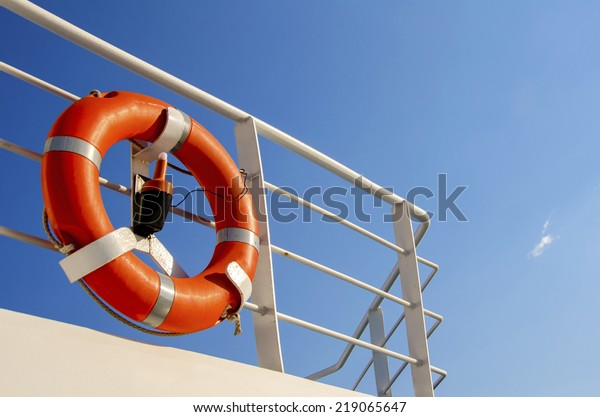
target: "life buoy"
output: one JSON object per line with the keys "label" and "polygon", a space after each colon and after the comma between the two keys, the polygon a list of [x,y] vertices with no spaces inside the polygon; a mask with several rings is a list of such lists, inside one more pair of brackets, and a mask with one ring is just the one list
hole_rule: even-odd
{"label": "life buoy", "polygon": [[[228,190],[230,195],[242,198],[218,198],[218,193],[205,193],[213,212],[218,239],[211,260],[204,270],[192,278],[171,277],[158,273],[129,251],[83,277],[85,284],[114,309],[133,320],[166,332],[187,333],[210,328],[222,320],[224,311],[230,306],[235,310],[241,305],[240,294],[225,274],[228,265],[235,261],[252,280],[254,276],[258,259],[258,225],[251,196],[244,189],[237,166],[222,145],[198,122],[179,112],[185,119],[185,128],[171,152],[193,175],[204,190]],[[60,241],[66,245],[73,244],[75,251],[115,231],[103,206],[99,186],[99,166],[102,158],[110,147],[120,140],[129,139],[155,142],[166,127],[170,106],[159,100],[136,93],[116,91],[108,93],[92,94],[74,103],[61,114],[49,132],[42,162],[42,191],[50,225]]]}

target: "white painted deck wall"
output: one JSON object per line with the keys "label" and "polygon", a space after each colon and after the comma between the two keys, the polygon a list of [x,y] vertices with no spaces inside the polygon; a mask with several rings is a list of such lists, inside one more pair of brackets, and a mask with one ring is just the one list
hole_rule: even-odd
{"label": "white painted deck wall", "polygon": [[233,396],[237,397],[254,396],[356,396],[362,394],[293,376],[193,352],[136,342],[89,329],[11,311],[0,309],[0,396]]}

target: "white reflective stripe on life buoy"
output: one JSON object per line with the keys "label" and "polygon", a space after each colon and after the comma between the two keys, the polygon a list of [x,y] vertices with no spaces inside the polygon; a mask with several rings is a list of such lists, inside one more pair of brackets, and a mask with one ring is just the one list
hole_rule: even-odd
{"label": "white reflective stripe on life buoy", "polygon": [[148,315],[141,323],[150,327],[157,328],[162,324],[170,312],[175,296],[175,287],[173,281],[169,276],[159,273],[158,274],[160,281],[160,290],[159,295],[152,310]]}
{"label": "white reflective stripe on life buoy", "polygon": [[156,140],[147,147],[135,154],[133,158],[138,158],[147,162],[151,162],[155,160],[161,152],[169,152],[178,150],[186,140],[191,128],[191,123],[188,115],[170,106],[167,110],[167,119],[163,130]]}
{"label": "white reflective stripe on life buoy", "polygon": [[228,228],[224,228],[218,231],[216,236],[217,244],[224,242],[240,242],[248,244],[254,247],[259,252],[260,240],[258,235],[249,230],[243,228],[235,227],[230,227]]}
{"label": "white reflective stripe on life buoy", "polygon": [[99,171],[102,160],[102,157],[98,149],[90,143],[84,140],[70,136],[56,136],[48,138],[45,144],[44,153],[55,151],[62,151],[74,153],[82,156],[88,159],[95,164]]}

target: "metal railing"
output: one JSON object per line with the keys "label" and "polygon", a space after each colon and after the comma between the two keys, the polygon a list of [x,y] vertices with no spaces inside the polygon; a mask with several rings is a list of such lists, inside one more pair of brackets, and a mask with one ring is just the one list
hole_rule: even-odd
{"label": "metal railing", "polygon": [[[245,308],[254,312],[254,326],[259,366],[284,372],[279,335],[279,320],[346,342],[346,346],[337,363],[306,377],[315,381],[342,368],[356,346],[371,350],[373,355],[354,384],[355,390],[370,367],[374,367],[378,395],[391,395],[391,386],[410,363],[415,395],[433,397],[435,387],[445,378],[447,372],[430,364],[428,339],[443,320],[442,316],[423,308],[422,293],[432,280],[439,268],[436,264],[416,255],[416,248],[428,229],[430,221],[427,212],[388,190],[365,178],[349,168],[263,121],[136,57],[50,13],[37,5],[23,0],[0,0],[0,5],[44,28],[106,59],[150,80],[235,122],[235,132],[239,163],[246,169],[255,204],[261,213],[266,213],[266,194],[258,191],[266,189],[290,199],[360,234],[397,253],[398,261],[381,287],[377,288],[353,277],[300,255],[271,244],[268,217],[260,223],[261,248],[251,304],[246,302]],[[393,224],[396,241],[391,242],[319,206],[288,192],[264,180],[259,143],[259,135],[278,144],[349,182],[390,205],[395,219]],[[276,309],[272,261],[272,254],[276,254],[314,269],[374,294],[373,300],[353,334],[349,336],[280,312]],[[77,96],[12,66],[0,62],[0,70],[58,96],[71,101],[78,100]],[[401,305],[405,311],[386,334],[383,328],[381,304],[385,300]],[[406,325],[409,354],[401,354],[385,347],[388,342],[403,321]],[[0,234],[5,236],[50,249],[55,248],[46,240],[1,226]],[[41,160],[40,154],[0,138],[0,148],[37,161]],[[174,208],[173,213],[214,229],[214,224],[188,211]],[[130,188],[100,177],[102,186],[125,195],[131,195]],[[398,371],[390,378],[387,363],[389,357],[405,362]],[[432,270],[421,285],[417,263],[421,263]],[[400,277],[403,298],[390,294],[390,289]],[[369,326],[373,344],[360,339]],[[425,315],[436,321],[428,330],[425,325]],[[419,222],[418,228],[413,233],[412,220]],[[432,380],[432,372],[439,375],[436,381]]]}

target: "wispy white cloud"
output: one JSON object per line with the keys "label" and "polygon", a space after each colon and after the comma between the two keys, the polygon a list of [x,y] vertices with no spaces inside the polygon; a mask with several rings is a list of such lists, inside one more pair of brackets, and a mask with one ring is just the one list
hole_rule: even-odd
{"label": "wispy white cloud", "polygon": [[542,235],[540,240],[529,253],[527,257],[537,257],[541,256],[546,249],[559,237],[555,236],[547,232],[550,225],[550,221],[552,216],[551,214],[544,223],[541,234]]}
{"label": "wispy white cloud", "polygon": [[552,235],[544,235],[546,236],[542,236],[541,240],[540,240],[529,254],[529,256],[538,257],[542,255],[542,254],[547,248],[555,239]]}
{"label": "wispy white cloud", "polygon": [[546,232],[549,226],[551,217],[551,215],[546,221],[543,226],[542,235],[542,236],[545,235]]}

